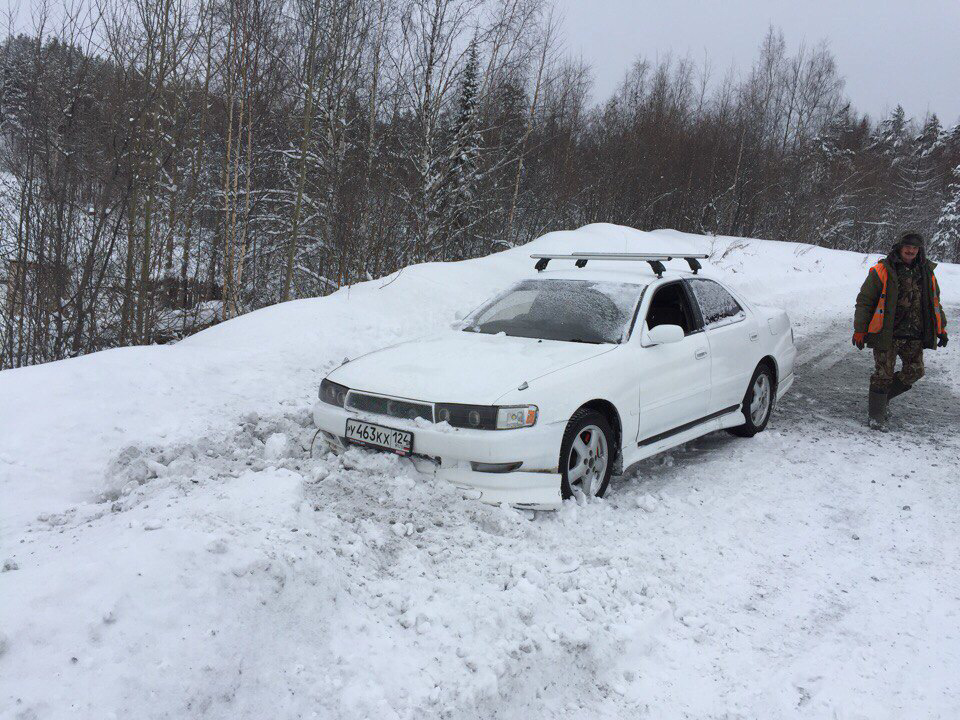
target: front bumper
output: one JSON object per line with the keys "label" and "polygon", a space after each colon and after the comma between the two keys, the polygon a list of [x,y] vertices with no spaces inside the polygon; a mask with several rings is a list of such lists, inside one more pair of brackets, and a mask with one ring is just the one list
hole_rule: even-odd
{"label": "front bumper", "polygon": [[463,491],[464,496],[490,504],[503,504],[532,509],[554,510],[559,508],[562,502],[561,490],[561,475],[557,473],[516,471],[505,473],[476,472],[468,468],[445,468],[441,466],[437,471],[437,476]]}
{"label": "front bumper", "polygon": [[[346,420],[352,418],[392,428],[411,431],[414,435],[413,453],[440,461],[436,475],[463,491],[466,496],[491,504],[507,504],[538,509],[556,509],[562,502],[560,489],[561,479],[557,465],[565,424],[561,422],[511,430],[478,430],[437,426],[426,421],[412,421],[359,412],[318,401],[313,410],[314,422],[319,429],[345,443],[344,437]],[[478,472],[471,469],[470,461],[495,464],[522,462],[518,470],[505,473]]]}

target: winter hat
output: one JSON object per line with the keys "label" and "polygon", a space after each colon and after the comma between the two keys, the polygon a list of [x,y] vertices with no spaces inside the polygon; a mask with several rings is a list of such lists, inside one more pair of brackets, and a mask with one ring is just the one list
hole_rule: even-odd
{"label": "winter hat", "polygon": [[896,245],[898,248],[904,245],[912,245],[922,249],[924,248],[924,241],[923,237],[919,232],[913,231],[907,231],[902,234]]}

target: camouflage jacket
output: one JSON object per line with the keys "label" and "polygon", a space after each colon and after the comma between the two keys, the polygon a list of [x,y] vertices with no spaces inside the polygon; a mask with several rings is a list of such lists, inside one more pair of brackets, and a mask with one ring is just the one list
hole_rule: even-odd
{"label": "camouflage jacket", "polygon": [[922,264],[915,262],[910,267],[897,258],[894,264],[897,278],[897,295],[896,306],[894,310],[894,322],[893,335],[894,339],[917,340],[923,340],[923,279],[924,274]]}
{"label": "camouflage jacket", "polygon": [[[888,273],[885,306],[889,310],[884,317],[882,328],[879,333],[870,333],[867,337],[867,346],[885,351],[892,347],[895,327],[899,326],[902,334],[918,334],[925,348],[932,349],[936,347],[936,319],[934,313],[939,311],[942,330],[946,334],[946,318],[939,304],[939,286],[934,301],[932,280],[936,263],[919,256],[916,262],[919,273],[919,293],[909,301],[900,304],[899,259],[892,253],[880,261],[887,267]],[[877,306],[883,286],[878,274],[871,268],[857,296],[854,318],[854,332],[866,332]],[[917,320],[903,316],[919,303],[919,328],[910,328]]]}

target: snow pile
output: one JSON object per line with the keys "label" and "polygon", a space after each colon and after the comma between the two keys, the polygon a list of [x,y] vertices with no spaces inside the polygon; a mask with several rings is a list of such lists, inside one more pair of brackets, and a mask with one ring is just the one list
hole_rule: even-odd
{"label": "snow pile", "polygon": [[[471,503],[400,458],[351,449],[347,454],[310,460],[306,449],[275,430],[310,435],[305,416],[245,424],[230,436],[157,450],[126,448],[110,470],[119,483],[111,501],[40,516],[28,532],[58,537],[54,544],[30,538],[29,560],[18,570],[17,584],[45,592],[16,597],[4,613],[16,632],[20,659],[4,678],[39,716],[68,707],[83,716],[108,708],[142,717],[154,692],[167,698],[161,713],[261,717],[272,711],[287,717],[311,707],[321,717],[391,717],[407,708],[489,717],[505,695],[520,709],[551,701],[536,694],[561,682],[565,691],[599,703],[601,694],[625,688],[623,673],[616,670],[616,650],[640,625],[657,624],[671,611],[656,577],[633,573],[627,548],[611,555],[605,546],[542,554],[560,532],[577,545],[590,543],[583,515],[608,528],[611,541],[619,534],[613,505],[572,506],[532,523],[533,514]],[[66,681],[51,688],[50,673],[63,673]],[[276,455],[279,437],[290,455]]]}
{"label": "snow pile", "polygon": [[[284,303],[217,326],[174,346],[115,350],[48,365],[0,373],[0,598],[0,716],[5,717],[522,717],[957,717],[960,644],[955,628],[958,540],[956,472],[960,466],[957,348],[928,355],[928,378],[898,406],[900,428],[864,447],[859,404],[872,360],[849,347],[852,299],[874,257],[796,245],[594,225],[572,233],[553,233],[525,247],[473,261],[423,265],[319,299]],[[533,273],[530,252],[608,251],[710,252],[705,272],[728,280],[755,300],[787,308],[795,322],[802,360],[796,390],[776,413],[769,431],[748,442],[719,433],[643,463],[630,477],[615,480],[607,499],[539,515],[467,502],[408,460],[352,449],[344,455],[311,457],[310,407],[323,374],[347,357],[440,329],[493,293]],[[960,297],[959,268],[942,265],[938,272],[952,324]]]}

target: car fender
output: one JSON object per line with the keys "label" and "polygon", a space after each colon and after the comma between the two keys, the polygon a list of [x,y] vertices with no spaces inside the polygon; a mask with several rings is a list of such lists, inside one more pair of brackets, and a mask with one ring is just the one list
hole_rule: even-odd
{"label": "car fender", "polygon": [[762,357],[771,356],[775,361],[778,381],[793,375],[796,352],[792,332],[792,325],[788,313],[783,309],[771,306],[759,304],[753,304],[753,309],[758,321],[763,350]]}
{"label": "car fender", "polygon": [[639,419],[639,380],[641,355],[631,343],[616,346],[612,351],[555,371],[527,382],[525,389],[514,388],[498,398],[494,404],[502,406],[534,404],[539,408],[538,423],[566,423],[579,408],[595,399],[610,402],[619,414],[623,439],[636,437]]}

